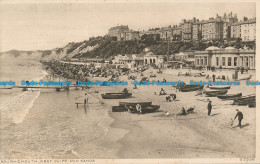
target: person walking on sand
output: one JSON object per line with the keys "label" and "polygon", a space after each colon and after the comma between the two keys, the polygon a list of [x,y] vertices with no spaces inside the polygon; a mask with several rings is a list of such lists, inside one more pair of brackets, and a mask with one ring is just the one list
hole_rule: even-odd
{"label": "person walking on sand", "polygon": [[234,119],[234,120],[238,117],[239,124],[237,125],[241,128],[242,128],[241,124],[242,118],[243,120],[243,116],[242,112],[241,112],[237,109],[236,108],[237,113]]}
{"label": "person walking on sand", "polygon": [[212,107],[211,101],[209,100],[207,108],[208,108],[208,116],[210,116]]}

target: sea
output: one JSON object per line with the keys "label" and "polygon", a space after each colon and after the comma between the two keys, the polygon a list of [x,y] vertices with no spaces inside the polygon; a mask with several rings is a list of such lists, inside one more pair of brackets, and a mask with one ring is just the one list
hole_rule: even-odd
{"label": "sea", "polygon": [[[114,130],[108,126],[114,121],[109,115],[108,110],[112,107],[107,107],[97,98],[90,95],[89,99],[90,103],[85,107],[81,104],[77,107],[75,103],[82,103],[85,93],[91,91],[71,89],[69,92],[62,90],[58,92],[54,89],[31,89],[24,91],[20,88],[12,89],[0,89],[0,159],[79,159],[107,157],[106,155],[112,155],[114,145],[108,147],[106,139],[108,131]],[[23,55],[16,57],[5,55],[0,56],[0,82],[14,81],[17,85],[21,85],[21,80],[36,81],[43,80],[56,81],[59,79],[50,79],[47,72],[43,68],[38,59],[32,58],[27,55]]]}

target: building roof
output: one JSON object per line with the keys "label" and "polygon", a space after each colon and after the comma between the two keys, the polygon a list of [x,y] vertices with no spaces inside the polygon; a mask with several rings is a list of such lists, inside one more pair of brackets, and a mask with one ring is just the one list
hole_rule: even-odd
{"label": "building roof", "polygon": [[209,50],[219,50],[220,48],[213,46],[211,46],[206,49],[204,49],[208,51]]}
{"label": "building roof", "polygon": [[230,47],[226,47],[225,50],[236,50],[236,48],[232,47],[228,46]]}
{"label": "building roof", "polygon": [[256,23],[256,19],[250,19],[246,21],[240,21],[232,24],[231,26],[236,26],[244,24],[247,24]]}

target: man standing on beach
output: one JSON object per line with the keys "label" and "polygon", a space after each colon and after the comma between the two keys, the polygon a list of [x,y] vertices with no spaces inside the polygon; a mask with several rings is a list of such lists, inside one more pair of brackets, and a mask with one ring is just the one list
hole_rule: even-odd
{"label": "man standing on beach", "polygon": [[237,113],[234,119],[235,120],[237,116],[238,118],[239,124],[237,125],[241,128],[242,128],[241,124],[242,118],[243,120],[243,116],[242,112],[241,112],[237,109],[236,108]]}
{"label": "man standing on beach", "polygon": [[208,105],[207,109],[208,107],[208,116],[210,116],[212,107],[211,102],[209,99]]}
{"label": "man standing on beach", "polygon": [[216,75],[214,74],[212,75],[213,79],[213,82],[215,82],[215,79]]}
{"label": "man standing on beach", "polygon": [[84,104],[85,105],[89,104],[88,103],[88,97],[87,93],[85,93]]}

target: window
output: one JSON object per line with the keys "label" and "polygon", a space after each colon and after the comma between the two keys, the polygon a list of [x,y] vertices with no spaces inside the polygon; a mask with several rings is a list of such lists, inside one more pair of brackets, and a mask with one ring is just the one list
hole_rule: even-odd
{"label": "window", "polygon": [[199,59],[197,59],[197,65],[199,65]]}
{"label": "window", "polygon": [[153,63],[155,63],[155,59],[153,59]]}
{"label": "window", "polygon": [[219,66],[219,57],[216,57],[216,66]]}
{"label": "window", "polygon": [[245,58],[246,60],[245,66],[247,67],[248,65],[248,57]]}
{"label": "window", "polygon": [[234,66],[237,66],[237,57],[234,57]]}
{"label": "window", "polygon": [[225,57],[222,57],[222,66],[225,66]]}
{"label": "window", "polygon": [[207,62],[207,57],[204,57],[205,63],[204,61],[205,65],[209,64]]}
{"label": "window", "polygon": [[203,58],[201,58],[201,65],[203,65]]}
{"label": "window", "polygon": [[228,57],[228,66],[231,66],[232,58],[230,57]]}

